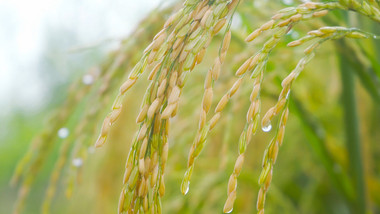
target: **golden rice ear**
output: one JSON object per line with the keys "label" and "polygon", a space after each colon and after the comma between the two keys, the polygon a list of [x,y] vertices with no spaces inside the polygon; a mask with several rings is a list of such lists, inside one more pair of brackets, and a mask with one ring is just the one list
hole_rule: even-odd
{"label": "golden rice ear", "polygon": [[[250,104],[239,108],[246,107],[244,128],[241,130],[239,139],[225,140],[237,144],[238,152],[227,185],[227,196],[223,209],[226,213],[232,212],[237,195],[237,188],[239,176],[243,171],[244,160],[248,157],[247,149],[252,137],[257,131],[261,121],[262,130],[274,135],[264,151],[261,173],[258,180],[259,188],[256,207],[259,214],[264,214],[265,199],[272,181],[274,165],[284,140],[285,130],[289,115],[289,101],[293,83],[314,56],[317,50],[324,42],[344,38],[359,39],[379,37],[355,28],[327,26],[307,32],[307,35],[287,44],[290,47],[306,46],[303,52],[304,56],[297,65],[281,82],[282,89],[275,104],[269,108],[262,111],[261,98],[261,90],[269,58],[272,52],[297,23],[326,16],[330,10],[338,9],[354,11],[380,23],[380,11],[375,1],[342,0],[335,2],[309,2],[281,10],[269,20],[254,30],[245,38],[246,43],[255,40],[262,43],[254,54],[251,47],[257,46],[233,45],[241,42],[241,29],[231,32],[232,19],[240,0],[186,0],[179,11],[170,16],[166,21],[151,17],[147,21],[149,25],[143,30],[134,32],[128,39],[122,41],[120,49],[112,53],[108,60],[100,66],[99,72],[90,71],[71,87],[65,103],[49,122],[48,130],[39,135],[17,167],[12,182],[22,181],[14,213],[19,213],[34,180],[51,152],[53,143],[60,137],[64,141],[61,146],[58,159],[53,169],[42,209],[44,213],[48,213],[56,190],[57,182],[64,167],[69,165],[67,195],[72,196],[73,188],[86,157],[94,148],[103,146],[108,140],[112,140],[111,131],[129,103],[125,100],[128,92],[137,82],[147,69],[151,72],[147,77],[149,85],[146,89],[136,121],[139,127],[133,139],[125,166],[122,189],[119,198],[118,213],[162,213],[161,197],[165,195],[165,180],[167,163],[174,159],[170,156],[183,153],[170,150],[173,145],[169,141],[169,128],[172,121],[176,127],[176,117],[180,107],[182,95],[189,76],[204,77],[202,81],[188,81],[196,86],[204,87],[203,95],[194,94],[203,98],[200,106],[199,120],[194,140],[189,149],[187,167],[181,186],[181,192],[187,195],[192,174],[195,169],[195,162],[207,144],[208,136],[218,124],[223,124],[222,116],[226,110],[236,108],[236,105],[231,108],[227,105],[231,100],[244,98]],[[77,115],[76,110],[83,113],[74,123],[78,123],[69,137],[58,133],[71,127],[66,127],[71,115]],[[99,130],[96,119],[102,116],[114,92],[118,93]],[[249,99],[242,93],[234,97],[240,89],[243,93],[247,88],[242,84],[249,81],[253,82]],[[197,71],[197,66],[204,60],[212,64],[208,70]],[[228,146],[224,143],[221,152],[226,160]],[[100,134],[93,146],[93,130],[97,130]],[[238,48],[239,57],[230,56],[226,54],[231,52],[236,55]],[[81,100],[89,100],[89,105],[82,105]],[[140,46],[151,42],[143,51]],[[210,56],[206,55],[207,50],[214,51]],[[213,98],[220,98],[219,102],[213,102]],[[243,62],[238,68],[236,61]],[[153,37],[151,31],[159,32]],[[226,125],[231,126],[232,121],[227,121]],[[84,111],[80,111],[83,106],[87,107]],[[160,30],[155,26],[164,26]],[[236,76],[230,79],[232,73]]]}
{"label": "golden rice ear", "polygon": [[[146,52],[146,58],[137,65],[130,76],[130,80],[125,83],[121,89],[122,93],[126,92],[135,81],[140,74],[139,70],[144,67],[143,62],[151,63],[158,61],[148,78],[152,83],[146,93],[142,107],[136,121],[141,124],[140,129],[137,134],[131,151],[138,150],[140,155],[134,166],[128,168],[127,177],[124,182],[129,180],[131,187],[136,187],[137,195],[143,198],[142,209],[147,210],[146,200],[147,184],[147,179],[152,175],[149,180],[150,186],[159,188],[153,188],[155,197],[162,197],[165,191],[164,176],[164,171],[169,151],[169,145],[167,141],[169,119],[176,115],[182,90],[186,81],[189,71],[193,70],[195,66],[201,62],[213,36],[226,24],[226,16],[236,3],[236,1],[229,4],[214,2],[207,4],[203,1],[197,2],[188,1],[179,15],[171,16],[164,26],[165,28],[156,35]],[[211,121],[207,121],[207,114],[212,105],[213,89],[213,84],[219,77],[231,38],[231,33],[228,27],[223,41],[221,45],[221,53],[215,60],[215,64],[209,71],[204,85],[205,91],[202,103],[202,112],[199,124],[199,134],[191,158],[196,158],[200,153],[210,129],[214,127],[220,117],[220,113],[215,115]],[[130,209],[130,203],[120,202],[123,206],[118,208],[123,211]],[[228,98],[235,93],[239,85],[235,85],[229,93]],[[157,151],[153,154],[158,154],[158,158],[147,156],[148,151]],[[170,51],[161,51],[163,45],[171,47]],[[155,198],[153,207],[160,207]],[[191,172],[187,176],[189,182]],[[166,55],[171,56],[165,60]],[[154,137],[149,137],[152,132]],[[120,200],[126,200],[122,196]],[[193,166],[189,165],[191,171]]]}

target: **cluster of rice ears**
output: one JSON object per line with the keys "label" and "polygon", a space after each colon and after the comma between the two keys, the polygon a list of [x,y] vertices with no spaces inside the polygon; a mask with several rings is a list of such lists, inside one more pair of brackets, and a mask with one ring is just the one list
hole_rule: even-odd
{"label": "cluster of rice ears", "polygon": [[[166,168],[169,153],[182,153],[171,149],[171,135],[192,140],[192,144],[181,146],[189,150],[187,163],[180,190],[185,195],[189,192],[191,178],[195,168],[197,159],[206,145],[209,136],[218,124],[225,124],[226,135],[221,137],[220,153],[225,154],[229,143],[236,144],[238,148],[235,164],[228,180],[226,198],[222,212],[229,213],[233,210],[235,200],[239,195],[237,191],[238,178],[242,171],[249,143],[254,140],[253,136],[261,129],[265,132],[275,130],[264,152],[261,172],[258,178],[259,188],[256,207],[258,214],[264,213],[265,201],[273,176],[273,170],[280,148],[283,143],[287,121],[290,113],[289,108],[293,83],[317,53],[318,48],[327,41],[345,38],[352,39],[378,39],[374,34],[355,28],[339,26],[324,26],[310,31],[304,36],[287,44],[289,48],[305,45],[304,54],[295,67],[281,82],[281,90],[274,105],[268,109],[263,109],[261,96],[268,63],[272,52],[298,24],[328,16],[331,10],[353,11],[374,21],[380,23],[380,13],[378,1],[365,1],[347,0],[319,3],[309,2],[280,10],[268,21],[262,24],[242,40],[230,29],[235,14],[243,3],[238,0],[186,0],[182,6],[163,23],[160,15],[154,13],[140,24],[139,29],[121,43],[120,49],[110,54],[109,58],[100,66],[91,70],[71,86],[65,102],[48,121],[48,127],[34,139],[26,155],[20,160],[13,177],[12,184],[20,183],[18,199],[13,213],[21,213],[24,202],[35,179],[57,139],[57,133],[83,104],[86,110],[82,113],[73,133],[66,138],[61,146],[58,159],[55,164],[42,208],[43,213],[49,213],[52,200],[56,192],[57,184],[65,166],[69,166],[65,177],[67,181],[66,195],[70,197],[88,153],[110,141],[111,131],[123,112],[128,111],[126,99],[128,92],[143,77],[147,77],[147,85],[136,121],[138,130],[134,136],[127,157],[122,187],[118,205],[118,213],[162,213],[162,198],[165,194],[165,184]],[[225,116],[235,108],[229,105],[240,89],[244,95],[249,91],[250,96],[239,96],[249,103],[248,107],[240,110],[246,112],[245,123],[240,131],[240,137],[235,139],[228,135],[232,119]],[[196,112],[198,118],[197,127],[191,134],[181,133],[171,133],[171,126],[179,126],[183,129],[189,129],[188,124],[176,124],[176,116],[180,109],[181,100],[185,112],[187,106],[194,109],[194,100],[199,96],[203,96],[200,106]],[[233,39],[248,43],[257,41],[259,37],[263,38],[260,42],[261,49],[254,51],[246,46],[239,55],[235,50],[229,51],[230,44]],[[110,111],[105,118],[94,146],[92,140],[98,129],[97,123],[107,110],[111,99],[117,90],[117,94]],[[200,87],[202,95],[194,88],[190,89],[194,93],[186,94],[184,89],[193,76],[203,83],[190,85]],[[205,58],[211,62],[209,69],[195,75],[193,71]],[[220,164],[222,169],[226,168],[227,157],[223,155]],[[223,78],[223,72],[234,73]],[[87,103],[82,103],[84,97],[89,97]],[[219,44],[213,42],[214,36]],[[251,26],[258,26],[252,21]],[[152,39],[153,32],[158,32]],[[213,60],[206,55],[213,55]],[[207,53],[208,49],[215,53]],[[142,46],[148,47],[141,51]]]}

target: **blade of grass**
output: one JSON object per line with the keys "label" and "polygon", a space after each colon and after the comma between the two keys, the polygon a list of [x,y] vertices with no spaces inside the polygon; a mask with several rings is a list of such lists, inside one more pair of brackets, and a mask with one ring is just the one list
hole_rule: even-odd
{"label": "blade of grass", "polygon": [[[366,213],[366,200],[364,174],[363,166],[362,162],[360,141],[359,128],[359,123],[356,106],[356,99],[354,77],[354,73],[353,68],[346,62],[349,61],[344,53],[344,48],[338,48],[338,56],[340,65],[342,88],[342,96],[345,125],[346,144],[348,153],[350,169],[350,173],[354,181],[355,190],[355,194],[356,198],[354,206],[354,213]],[[341,40],[337,41],[337,45],[341,47],[345,47],[345,41]]]}
{"label": "blade of grass", "polygon": [[354,198],[353,186],[352,182],[348,176],[340,170],[334,170],[334,168],[337,164],[329,153],[326,147],[324,131],[320,124],[311,116],[312,114],[308,112],[298,100],[294,93],[290,102],[290,109],[297,117],[300,121],[302,125],[303,130],[307,138],[312,150],[316,157],[320,160],[333,184],[345,199],[348,205],[353,202]]}
{"label": "blade of grass", "polygon": [[380,101],[380,81],[375,72],[373,67],[367,63],[363,62],[362,61],[358,55],[356,50],[349,45],[347,44],[344,46],[339,45],[335,46],[340,50],[338,50],[345,59],[345,63],[349,63],[350,66],[355,73],[359,78],[360,81],[362,85],[371,96],[375,102],[379,103]]}
{"label": "blade of grass", "polygon": [[[378,61],[380,58],[379,53],[377,59],[370,55],[367,51],[360,43],[356,43],[357,46],[353,46],[355,43],[351,43],[344,46],[337,46],[337,48],[343,48],[343,50],[339,50],[341,54],[343,54],[353,68],[355,72],[358,76],[363,86],[371,96],[375,102],[380,103],[380,65]],[[333,11],[336,19],[323,18],[324,22],[332,26],[339,26],[343,24],[349,25],[349,21],[347,12],[339,11]],[[370,62],[364,62],[359,56],[360,54],[364,54],[364,57]],[[374,34],[378,35],[380,30],[376,30],[376,26],[379,23],[374,23],[375,27]],[[378,40],[373,40],[375,45],[378,47],[380,47]],[[358,17],[354,15],[352,19],[356,20]],[[359,53],[356,49],[355,48],[359,49]],[[359,17],[360,20],[363,17]]]}

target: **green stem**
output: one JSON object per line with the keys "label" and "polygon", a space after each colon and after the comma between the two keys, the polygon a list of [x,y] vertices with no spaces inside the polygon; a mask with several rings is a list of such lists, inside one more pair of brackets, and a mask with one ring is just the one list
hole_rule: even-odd
{"label": "green stem", "polygon": [[291,109],[300,121],[306,137],[311,148],[316,158],[318,158],[324,167],[331,181],[346,201],[348,205],[353,202],[355,197],[353,191],[353,184],[349,177],[341,170],[334,170],[334,167],[338,164],[331,155],[326,147],[326,141],[325,132],[322,126],[315,119],[311,117],[311,113],[307,111],[293,93],[290,104]]}
{"label": "green stem", "polygon": [[[342,96],[345,125],[346,144],[348,152],[349,162],[349,171],[353,179],[356,193],[356,200],[354,206],[353,212],[362,214],[366,213],[366,203],[365,186],[363,166],[362,162],[360,142],[359,127],[359,123],[356,106],[355,86],[354,79],[354,73],[353,69],[348,65],[348,60],[343,53],[339,53],[339,58],[341,75],[342,87]],[[338,41],[338,45],[345,46],[343,41]]]}

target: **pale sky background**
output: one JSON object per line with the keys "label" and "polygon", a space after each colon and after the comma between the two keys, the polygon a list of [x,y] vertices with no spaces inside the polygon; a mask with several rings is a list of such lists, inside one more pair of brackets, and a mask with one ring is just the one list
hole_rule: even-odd
{"label": "pale sky background", "polygon": [[49,33],[56,32],[69,32],[74,34],[76,44],[68,42],[60,44],[59,54],[64,62],[69,50],[78,46],[85,46],[109,39],[114,39],[114,42],[107,42],[105,50],[115,48],[119,39],[128,35],[136,26],[139,21],[155,8],[162,7],[163,2],[167,4],[173,0],[57,0],[35,0],[31,1],[23,0],[0,0],[0,117],[9,114],[11,109],[15,107],[27,110],[37,110],[43,104],[45,91],[41,84],[41,79],[36,75],[43,59],[42,55],[47,46]]}

